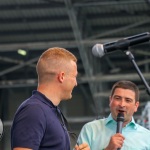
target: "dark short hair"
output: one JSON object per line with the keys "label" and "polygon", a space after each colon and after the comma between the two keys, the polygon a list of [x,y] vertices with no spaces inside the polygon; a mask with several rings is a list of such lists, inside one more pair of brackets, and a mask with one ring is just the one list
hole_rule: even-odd
{"label": "dark short hair", "polygon": [[110,96],[112,97],[116,89],[119,88],[133,90],[131,91],[135,92],[135,101],[139,101],[139,89],[136,84],[130,81],[129,81],[121,80],[123,81],[119,81],[114,84],[111,91],[111,95]]}

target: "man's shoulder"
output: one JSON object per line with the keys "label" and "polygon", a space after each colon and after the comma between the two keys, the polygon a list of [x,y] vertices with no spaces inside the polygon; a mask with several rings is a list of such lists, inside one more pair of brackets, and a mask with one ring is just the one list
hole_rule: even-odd
{"label": "man's shoulder", "polygon": [[22,102],[18,108],[16,112],[16,115],[20,115],[24,114],[28,115],[29,114],[31,116],[36,115],[37,117],[43,114],[45,114],[46,111],[48,106],[42,102],[40,101],[35,97],[32,96]]}
{"label": "man's shoulder", "polygon": [[25,107],[29,107],[34,105],[35,106],[36,105],[38,105],[36,106],[41,105],[41,104],[42,103],[35,98],[31,97],[25,100],[20,104],[19,109],[21,109]]}
{"label": "man's shoulder", "polygon": [[105,125],[105,122],[106,118],[102,119],[96,119],[85,124],[85,127],[99,127]]}
{"label": "man's shoulder", "polygon": [[144,134],[144,132],[150,135],[150,130],[138,124],[136,124],[138,128],[138,130],[142,131]]}

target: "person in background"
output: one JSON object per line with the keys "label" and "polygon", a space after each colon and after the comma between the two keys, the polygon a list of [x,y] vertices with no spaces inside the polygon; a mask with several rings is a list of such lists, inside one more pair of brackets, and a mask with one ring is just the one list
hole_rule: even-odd
{"label": "person in background", "polygon": [[[79,135],[78,139],[78,143],[86,142],[90,147],[91,150],[118,150],[119,148],[122,150],[150,150],[150,130],[147,129],[137,124],[134,120],[133,115],[137,110],[139,106],[139,90],[138,88],[133,82],[129,81],[119,81],[113,85],[109,99],[109,105],[111,113],[110,114],[107,118],[103,119],[95,120],[84,125]],[[116,133],[117,124],[116,120],[119,112],[124,114],[124,120],[123,124],[122,133]]]}
{"label": "person in background", "polygon": [[[33,91],[32,96],[23,102],[16,111],[11,129],[11,149],[14,150],[68,150],[72,149],[70,146],[70,142],[69,133],[65,124],[63,115],[61,111],[58,106],[62,100],[68,100],[72,98],[72,91],[75,86],[77,86],[77,82],[76,78],[78,73],[77,70],[77,59],[72,53],[65,49],[57,47],[55,47],[47,50],[41,55],[38,61],[36,68],[38,76],[38,85],[37,90]],[[76,145],[75,150],[90,150],[88,145],[85,143],[79,145]]]}

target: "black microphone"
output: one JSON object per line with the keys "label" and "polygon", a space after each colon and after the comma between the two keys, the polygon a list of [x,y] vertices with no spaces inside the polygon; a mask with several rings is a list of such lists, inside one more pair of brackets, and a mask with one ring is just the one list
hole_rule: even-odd
{"label": "black microphone", "polygon": [[[117,120],[117,126],[116,133],[122,133],[122,129],[124,120],[124,114],[122,113],[118,113]],[[116,149],[119,150],[120,150],[120,148]]]}
{"label": "black microphone", "polygon": [[122,113],[118,113],[117,120],[117,126],[116,133],[122,133],[122,127],[124,120],[124,114]]}
{"label": "black microphone", "polygon": [[124,51],[128,50],[128,47],[131,46],[141,43],[146,42],[150,40],[150,33],[148,32],[144,32],[146,33],[143,33],[129,37],[125,38],[122,39],[114,42],[110,42],[103,45],[104,44],[97,44],[93,46],[92,51],[93,55],[97,57],[101,57],[105,55],[107,53],[113,52],[117,50],[121,50]]}

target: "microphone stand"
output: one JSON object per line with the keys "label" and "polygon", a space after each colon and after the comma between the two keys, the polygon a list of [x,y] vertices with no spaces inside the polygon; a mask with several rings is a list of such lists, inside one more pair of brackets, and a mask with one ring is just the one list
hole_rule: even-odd
{"label": "microphone stand", "polygon": [[133,64],[136,69],[136,70],[144,84],[147,90],[147,92],[150,96],[150,88],[144,77],[141,72],[134,59],[134,58],[133,54],[129,51],[125,51],[126,54],[129,58]]}

